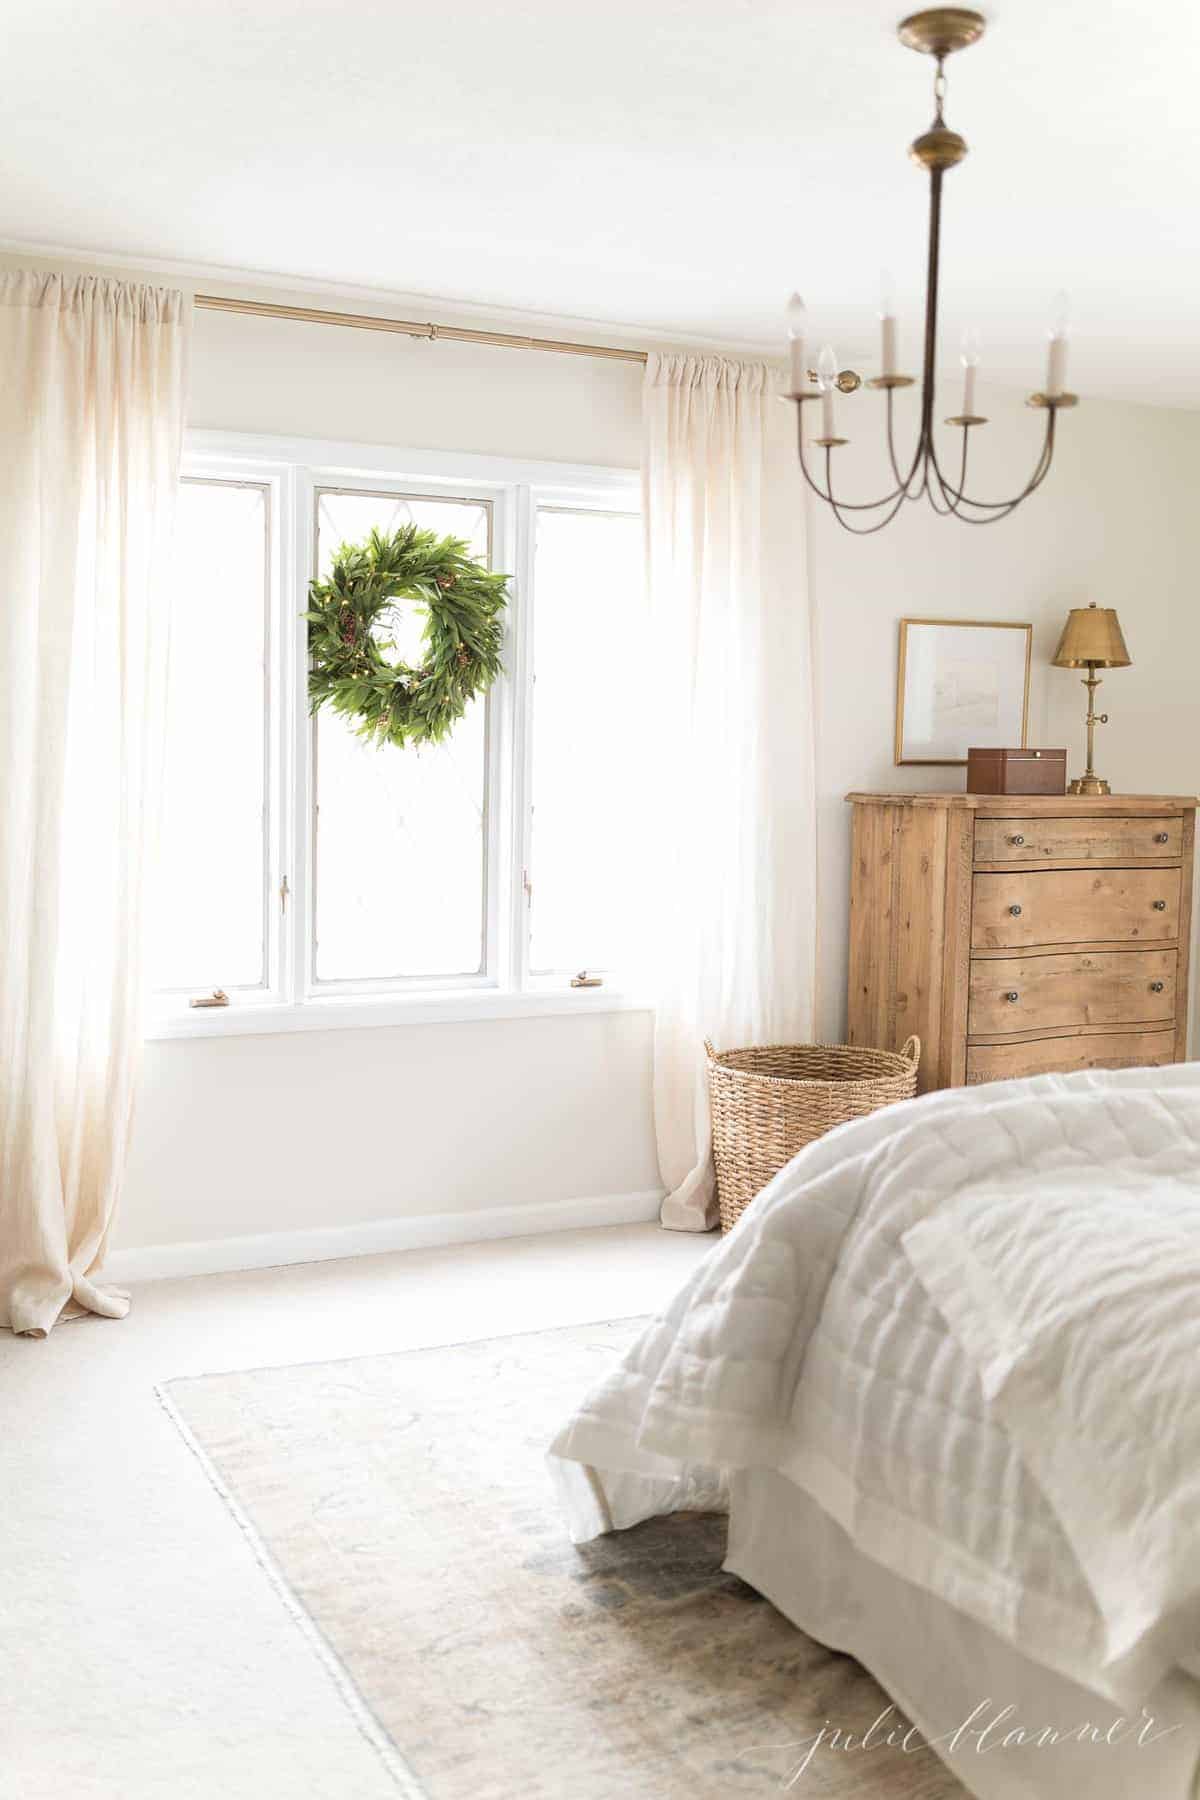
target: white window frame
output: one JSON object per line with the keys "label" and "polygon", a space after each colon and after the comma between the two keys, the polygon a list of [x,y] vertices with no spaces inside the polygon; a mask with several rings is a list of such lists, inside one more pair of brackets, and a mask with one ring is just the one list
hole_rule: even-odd
{"label": "white window frame", "polygon": [[[647,1009],[618,972],[606,972],[600,989],[572,989],[569,971],[531,976],[529,903],[531,824],[534,561],[536,508],[547,504],[581,510],[640,512],[639,477],[632,471],[320,440],[199,431],[187,433],[181,475],[185,478],[255,483],[269,488],[271,579],[267,641],[267,983],[262,989],[232,991],[228,1007],[191,1008],[188,993],[152,995],[146,1033],[150,1037],[197,1037]],[[301,612],[316,556],[316,496],[330,487],[482,501],[491,506],[491,564],[512,571],[504,673],[489,693],[484,951],[483,973],[464,977],[315,981],[313,944],[314,734],[307,703],[307,628]]]}
{"label": "white window frame", "polygon": [[[544,482],[529,484],[526,490],[527,561],[524,568],[526,601],[522,615],[523,687],[529,724],[522,747],[521,779],[513,785],[519,791],[519,823],[522,831],[521,864],[529,872],[536,893],[537,872],[534,866],[532,789],[533,783],[533,691],[531,662],[534,644],[534,612],[537,602],[535,571],[536,553],[536,523],[538,508],[606,514],[640,515],[643,508],[639,486],[627,477],[623,485],[574,486]],[[565,989],[578,968],[533,972],[531,965],[530,907],[525,907],[521,921],[514,920],[518,942],[513,946],[522,990],[533,993],[549,993]],[[611,981],[619,988],[629,985],[624,971],[604,969],[599,971],[606,986]]]}
{"label": "white window frame", "polygon": [[[511,731],[512,678],[507,668],[487,696],[488,719],[485,741],[485,826],[480,971],[431,976],[322,979],[317,978],[315,931],[318,913],[315,859],[317,820],[316,732],[304,706],[298,709],[295,761],[296,834],[307,855],[303,893],[312,903],[296,906],[297,945],[302,978],[297,984],[296,1000],[313,1004],[327,999],[493,990],[499,988],[499,911],[505,891],[504,840],[499,813],[503,813],[507,739]],[[297,525],[308,534],[306,583],[315,569],[317,554],[317,506],[319,495],[330,492],[401,494],[404,498],[457,500],[489,507],[489,558],[492,568],[511,567],[508,487],[466,478],[447,481],[358,474],[351,480],[330,481],[328,469],[297,470]],[[308,660],[305,621],[298,614],[293,666],[297,692],[304,694]]]}

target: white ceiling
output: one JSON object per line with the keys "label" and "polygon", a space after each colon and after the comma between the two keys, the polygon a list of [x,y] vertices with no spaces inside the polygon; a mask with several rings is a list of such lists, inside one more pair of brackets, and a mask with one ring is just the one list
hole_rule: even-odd
{"label": "white ceiling", "polygon": [[[513,0],[503,8],[473,0],[183,0],[7,0],[0,82],[0,239],[350,283],[747,345],[777,344],[788,291],[802,289],[821,335],[833,335],[845,360],[871,354],[880,265],[893,269],[901,297],[904,363],[916,361],[924,254],[925,179],[906,161],[906,144],[929,123],[931,65],[896,43],[897,5],[877,0],[628,0]],[[986,373],[1037,385],[1050,296],[1064,286],[1074,298],[1073,387],[1200,406],[1200,360],[1194,351],[1200,244],[1198,196],[1200,13],[1193,0],[999,0],[985,42],[951,61],[947,117],[973,147],[966,164],[946,179],[943,347],[952,357],[963,321],[980,325]]]}

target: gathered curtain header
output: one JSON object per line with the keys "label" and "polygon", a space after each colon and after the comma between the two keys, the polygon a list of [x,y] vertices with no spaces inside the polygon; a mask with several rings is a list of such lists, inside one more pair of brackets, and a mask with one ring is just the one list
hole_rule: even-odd
{"label": "gathered curtain header", "polygon": [[93,276],[27,271],[17,271],[0,275],[0,305],[131,318],[145,324],[186,325],[190,322],[191,302],[180,290]]}
{"label": "gathered curtain header", "polygon": [[785,390],[782,371],[763,361],[746,361],[715,355],[674,354],[651,352],[646,361],[645,386],[734,391],[748,395],[781,393]]}

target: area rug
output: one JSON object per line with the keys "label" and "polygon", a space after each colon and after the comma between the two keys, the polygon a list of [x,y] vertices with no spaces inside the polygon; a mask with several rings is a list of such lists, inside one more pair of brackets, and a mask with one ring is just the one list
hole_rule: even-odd
{"label": "area rug", "polygon": [[568,1540],[544,1461],[545,1444],[582,1393],[638,1331],[635,1320],[361,1359],[176,1380],[161,1391],[166,1405],[341,1687],[354,1716],[409,1800],[718,1800],[792,1792],[829,1800],[959,1800],[966,1792],[927,1748],[910,1754],[882,1745],[845,1754],[823,1744],[801,1771],[806,1745],[827,1725],[862,1734],[890,1704],[858,1664],[809,1640],[742,1581],[722,1571],[724,1519],[680,1514],[576,1548]]}

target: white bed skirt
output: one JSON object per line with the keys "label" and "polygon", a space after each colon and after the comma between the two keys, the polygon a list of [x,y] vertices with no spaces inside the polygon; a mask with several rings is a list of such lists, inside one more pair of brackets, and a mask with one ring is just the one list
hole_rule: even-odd
{"label": "white bed skirt", "polygon": [[[765,1595],[786,1617],[815,1639],[860,1661],[980,1800],[1200,1800],[1200,1681],[1180,1671],[1167,1676],[1147,1703],[1146,1716],[1125,1722],[1111,1702],[1020,1656],[984,1627],[862,1555],[820,1507],[786,1478],[772,1471],[744,1471],[734,1475],[727,1568]],[[894,1721],[885,1720],[871,1747],[846,1753],[834,1747],[814,1749],[812,1759],[861,1755],[865,1780],[879,1777],[881,1759],[905,1754],[901,1747],[880,1742]],[[1001,1745],[1001,1740],[1022,1728],[1030,1741],[1054,1729],[1060,1742]],[[1095,1732],[1080,1742],[1085,1725]]]}

